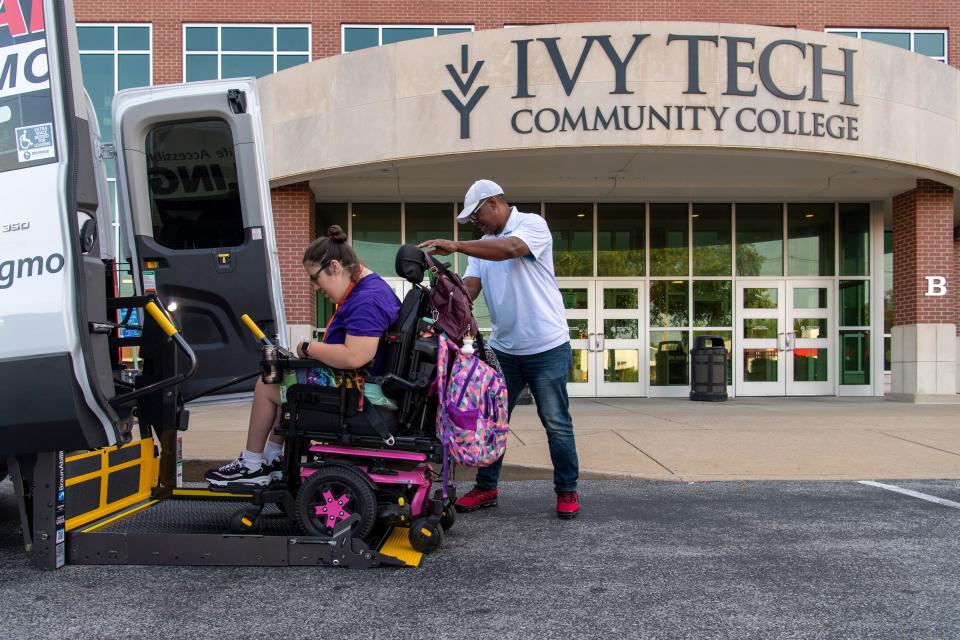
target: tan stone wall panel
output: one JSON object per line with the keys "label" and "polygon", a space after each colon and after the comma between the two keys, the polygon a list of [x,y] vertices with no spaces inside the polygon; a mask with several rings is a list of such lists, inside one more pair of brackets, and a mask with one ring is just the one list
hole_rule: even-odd
{"label": "tan stone wall panel", "polygon": [[[663,146],[711,149],[728,148],[803,154],[812,152],[844,160],[869,159],[909,172],[917,169],[948,184],[960,186],[960,157],[952,151],[960,140],[960,74],[952,67],[886,45],[814,32],[734,24],[645,22],[566,24],[481,32],[401,43],[329,58],[261,79],[270,178],[276,184],[305,180],[334,169],[466,153],[581,147],[654,148]],[[858,106],[843,105],[844,78],[823,76],[824,102],[779,99],[761,85],[758,68],[762,47],[779,38],[826,45],[822,65],[829,70],[843,68],[841,47],[854,48],[854,95]],[[535,97],[514,100],[517,90],[517,48],[510,40],[559,37],[558,49],[572,75],[588,35],[608,34],[621,57],[629,51],[634,34],[651,33],[639,46],[626,72],[628,95],[613,95],[615,72],[598,41],[594,43],[571,95],[567,96],[542,42],[528,43],[529,90]],[[629,108],[635,125],[638,105],[645,108],[643,130],[575,130],[518,134],[511,127],[511,116],[520,109],[568,109],[575,119],[583,106],[590,126],[598,109],[607,117],[615,109]],[[739,131],[734,121],[738,110],[774,110],[763,117],[769,128],[789,110],[795,127],[799,111],[806,112],[806,128],[812,129],[813,112],[857,118],[859,140],[784,134],[784,124],[772,133]],[[771,76],[781,90],[794,93],[805,85],[808,98],[813,94],[812,50],[807,45],[804,58],[796,48],[784,44],[771,55]],[[465,101],[445,65],[461,72],[461,45],[468,45],[468,72],[480,60],[484,61],[467,96],[473,96],[480,86],[489,87],[470,115],[471,138],[460,139],[460,116],[441,91],[448,89]],[[677,105],[727,107],[722,131],[715,131],[711,114],[700,112],[700,131],[691,130],[691,111],[685,110],[685,130],[676,130],[676,111],[671,109],[671,129],[648,124],[650,105],[660,111]],[[756,47],[740,46],[740,59],[754,62],[754,73],[740,69],[740,88],[757,86],[756,97],[723,95],[727,84],[727,46],[723,36],[754,37]],[[700,44],[700,87],[704,95],[688,95],[688,47],[685,40],[666,45],[668,33],[721,36],[719,46]],[[522,126],[529,126],[531,115],[521,114]],[[746,112],[747,126],[753,126],[753,112]],[[541,117],[548,126],[553,118],[547,111]],[[299,153],[290,153],[291,145],[299,145]]]}

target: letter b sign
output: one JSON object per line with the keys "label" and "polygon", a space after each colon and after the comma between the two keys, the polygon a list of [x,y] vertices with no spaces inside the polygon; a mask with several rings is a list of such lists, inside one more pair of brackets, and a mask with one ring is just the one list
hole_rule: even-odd
{"label": "letter b sign", "polygon": [[925,294],[927,296],[932,296],[937,297],[947,295],[946,278],[941,276],[925,276],[927,283],[927,290]]}

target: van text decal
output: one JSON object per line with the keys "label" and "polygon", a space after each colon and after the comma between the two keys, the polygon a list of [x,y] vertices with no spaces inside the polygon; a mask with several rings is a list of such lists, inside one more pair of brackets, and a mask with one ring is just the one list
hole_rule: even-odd
{"label": "van text decal", "polygon": [[15,38],[20,36],[44,31],[44,18],[41,0],[33,0],[28,24],[26,17],[18,0],[0,0],[0,28],[6,27],[9,35]]}
{"label": "van text decal", "polygon": [[41,256],[37,256],[6,260],[0,263],[0,289],[9,289],[17,279],[39,277],[47,273],[51,274],[60,272],[64,268],[65,262],[64,255],[57,253],[53,253],[45,258]]}

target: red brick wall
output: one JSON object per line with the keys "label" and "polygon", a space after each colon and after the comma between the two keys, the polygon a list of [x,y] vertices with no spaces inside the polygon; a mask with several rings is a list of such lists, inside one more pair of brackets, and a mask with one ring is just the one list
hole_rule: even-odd
{"label": "red brick wall", "polygon": [[273,189],[271,195],[281,274],[284,302],[287,322],[291,324],[314,324],[316,320],[316,298],[302,265],[303,253],[307,245],[315,236],[315,207],[313,194],[307,183],[298,183],[293,185]]}
{"label": "red brick wall", "polygon": [[[918,180],[916,188],[893,198],[894,325],[928,323],[956,323],[958,318],[955,273],[956,258],[953,237],[953,188],[928,180]],[[924,276],[946,276],[948,294],[940,297],[926,296],[927,284]]]}
{"label": "red brick wall", "polygon": [[200,2],[177,0],[74,0],[77,22],[151,22],[154,27],[154,83],[182,82],[182,24],[195,22],[234,23],[310,23],[313,27],[313,58],[340,54],[340,24],[473,24],[477,30],[499,28],[503,25],[632,20],[729,22],[801,28],[818,31],[831,27],[948,28],[949,64],[960,68],[960,2],[946,1],[912,3],[889,0],[800,0],[793,2],[769,2],[757,0],[722,0],[706,3],[695,0],[677,0],[673,2],[584,2],[580,0],[484,0],[436,0],[429,2],[390,2],[363,0],[285,0],[271,4],[262,0],[207,0]]}

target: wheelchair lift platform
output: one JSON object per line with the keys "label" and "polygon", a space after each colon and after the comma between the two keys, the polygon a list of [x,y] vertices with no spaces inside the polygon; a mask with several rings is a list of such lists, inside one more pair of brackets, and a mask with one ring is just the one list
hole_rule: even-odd
{"label": "wheelchair lift platform", "polygon": [[358,568],[382,566],[420,566],[423,555],[410,547],[405,528],[393,528],[385,534],[378,549],[370,549],[365,542],[350,536],[350,521],[344,521],[330,539],[302,535],[297,526],[274,506],[267,506],[261,516],[261,532],[238,534],[229,532],[228,523],[236,514],[242,499],[223,498],[223,494],[201,495],[201,490],[187,489],[181,493],[178,489],[171,498],[147,501],[69,533],[67,539],[68,561],[72,564],[188,565],[193,566],[312,566],[325,565]]}
{"label": "wheelchair lift platform", "polygon": [[233,533],[230,521],[244,518],[251,505],[251,492],[211,491],[201,482],[169,490],[155,484],[159,463],[151,440],[142,440],[118,447],[60,457],[55,453],[38,456],[36,472],[48,476],[51,482],[35,483],[33,501],[51,505],[46,518],[36,518],[33,530],[23,534],[35,563],[44,568],[56,568],[64,564],[109,565],[238,566],[326,566],[356,568],[421,566],[423,554],[411,548],[407,528],[393,526],[370,537],[374,545],[350,535],[356,515],[340,522],[330,537],[304,535],[295,521],[287,517],[276,504],[265,504],[252,532]]}

